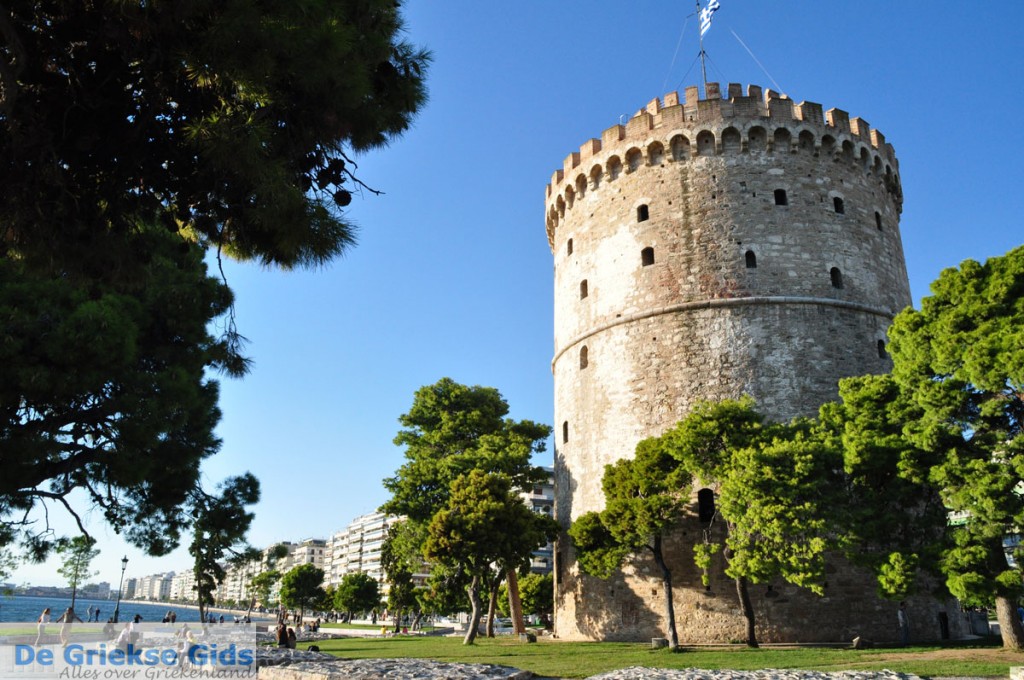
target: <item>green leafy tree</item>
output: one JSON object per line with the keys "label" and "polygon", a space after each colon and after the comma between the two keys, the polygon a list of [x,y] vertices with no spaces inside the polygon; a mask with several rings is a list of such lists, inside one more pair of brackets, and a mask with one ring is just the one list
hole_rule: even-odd
{"label": "green leafy tree", "polygon": [[200,3],[83,3],[72,0],[33,0],[9,5],[0,20],[5,49],[0,68],[0,180],[6,191],[0,214],[5,236],[0,243],[34,263],[44,261],[75,270],[90,267],[80,248],[124,257],[139,222],[154,222],[237,257],[286,266],[324,264],[353,241],[351,223],[341,211],[361,185],[346,154],[380,147],[407,129],[425,98],[423,74],[429,55],[401,40],[401,2],[390,0],[317,0],[261,6]]}
{"label": "green leafy tree", "polygon": [[417,591],[417,603],[423,612],[440,615],[444,615],[471,610],[471,606],[466,588],[468,581],[463,571],[457,567],[450,567],[443,564],[432,564],[424,588]]}
{"label": "green leafy tree", "polygon": [[507,475],[517,489],[526,489],[545,480],[547,475],[542,469],[531,464],[531,455],[545,451],[551,427],[527,420],[517,421],[506,418],[510,408],[498,390],[488,387],[461,385],[446,377],[436,383],[417,390],[409,412],[400,416],[399,421],[403,428],[394,439],[396,445],[405,447],[406,461],[394,476],[384,480],[385,488],[393,495],[380,509],[391,515],[403,515],[416,522],[429,522],[438,510],[448,503],[452,481],[473,470]]}
{"label": "green leafy tree", "polygon": [[730,557],[726,573],[734,578],[744,578],[755,583],[765,583],[778,577],[823,596],[827,553],[836,546],[836,528],[832,514],[842,498],[839,455],[836,450],[801,431],[796,431],[790,437],[761,441],[735,452],[731,469],[720,485],[720,511],[730,524],[725,553]]}
{"label": "green leafy tree", "polygon": [[56,550],[62,564],[57,571],[68,583],[72,590],[71,608],[74,609],[78,584],[98,574],[90,570],[90,566],[93,559],[99,555],[100,551],[95,548],[95,540],[88,536],[76,536],[70,539],[64,539],[58,542]]}
{"label": "green leafy tree", "polygon": [[530,560],[533,550],[553,539],[557,532],[557,524],[549,517],[532,512],[514,491],[511,480],[505,475],[473,470],[452,482],[449,499],[445,507],[434,516],[428,527],[428,535],[424,548],[425,558],[462,572],[468,581],[467,591],[472,607],[471,619],[463,644],[473,644],[482,614],[481,588],[485,586],[494,564],[503,571],[522,568]]}
{"label": "green leafy tree", "polygon": [[181,248],[180,238],[149,228],[135,237],[141,261],[134,266],[145,282],[137,284],[97,279],[89,283],[39,274],[22,261],[0,258],[0,316],[5,333],[0,342],[0,453],[4,466],[0,490],[0,547],[21,538],[32,559],[42,559],[53,545],[48,525],[38,530],[30,513],[33,509],[48,510],[52,503],[72,514],[82,534],[88,535],[73,501],[84,496],[116,530],[154,555],[169,551],[191,520],[186,505],[199,480],[199,464],[220,447],[213,429],[220,415],[216,405],[219,388],[206,371],[241,369],[229,344],[210,335],[207,326],[229,308],[232,294],[222,282],[208,275],[199,248]]}
{"label": "green leafy tree", "polygon": [[[188,524],[187,497],[198,488],[199,463],[217,450],[217,385],[209,376],[210,368],[241,376],[245,369],[226,284],[206,275],[204,256],[223,255],[284,267],[319,266],[354,244],[354,228],[346,210],[355,193],[374,192],[359,179],[353,155],[383,146],[406,130],[425,99],[424,72],[430,55],[402,40],[401,2],[390,0],[327,0],[259,5],[241,3],[29,0],[0,7],[0,238],[0,455],[6,467],[0,483],[0,548],[19,540],[31,559],[42,559],[54,545],[45,520],[52,504],[79,518],[88,504],[132,543],[155,555],[171,550]],[[224,316],[220,338],[209,336],[210,322]]]}
{"label": "green leafy tree", "polygon": [[[552,573],[540,574],[531,572],[519,578],[520,593],[523,611],[527,614],[542,616],[551,614],[553,610],[554,598],[554,582]],[[507,586],[503,585],[498,598],[498,608],[503,615],[508,616],[510,612]]]}
{"label": "green leafy tree", "polygon": [[255,514],[246,511],[246,506],[258,503],[260,495],[259,481],[252,475],[248,473],[227,480],[221,485],[219,495],[196,493],[193,499],[194,514],[193,527],[193,539],[188,550],[192,557],[200,619],[205,621],[208,607],[214,604],[215,595],[226,574],[223,564],[229,555],[251,560],[252,551],[244,540]]}
{"label": "green leafy tree", "polygon": [[844,554],[854,563],[867,567],[877,576],[879,595],[894,600],[903,600],[917,588],[920,574],[936,575],[946,537],[947,514],[936,487],[927,481],[928,470],[936,461],[935,455],[918,447],[902,433],[906,424],[918,421],[922,414],[890,375],[873,375],[840,380],[840,402],[824,404],[819,411],[819,433],[830,446],[842,451],[846,493],[841,512],[836,514],[836,531],[842,533]]}
{"label": "green leafy tree", "polygon": [[889,349],[894,363],[893,376],[920,411],[920,418],[906,424],[905,432],[915,445],[938,455],[928,474],[948,509],[962,513],[967,521],[953,529],[953,545],[944,552],[941,564],[950,592],[964,600],[994,600],[1005,648],[1024,649],[1024,630],[1016,613],[1016,603],[1024,595],[1023,548],[1014,548],[1015,566],[1009,566],[1004,550],[1004,539],[1024,527],[1024,439],[1021,435],[1024,428],[1024,246],[982,263],[966,259],[958,269],[945,269],[931,287],[931,295],[923,299],[920,311],[908,308],[897,316],[890,331]]}
{"label": "green leafy tree", "polygon": [[715,402],[698,402],[686,418],[659,438],[664,450],[716,494],[714,507],[703,520],[702,541],[695,548],[695,561],[703,571],[706,585],[714,555],[721,553],[726,561],[725,574],[734,580],[739,604],[747,623],[747,646],[757,647],[756,618],[749,592],[749,583],[763,583],[777,577],[820,594],[825,580],[825,556],[834,546],[834,531],[828,519],[835,507],[842,481],[837,475],[842,465],[837,451],[811,434],[809,422],[797,421],[788,425],[765,423],[749,397]]}
{"label": "green leafy tree", "polygon": [[586,573],[605,578],[614,573],[629,555],[649,554],[659,569],[665,597],[665,618],[670,650],[679,649],[674,607],[672,575],[664,559],[663,544],[665,534],[678,522],[689,502],[692,488],[692,476],[682,468],[677,460],[664,451],[657,439],[646,439],[637,444],[634,458],[621,460],[605,466],[602,484],[605,496],[605,510],[584,514],[571,525],[569,532],[575,546],[580,567]]}
{"label": "green leafy tree", "polygon": [[251,594],[248,600],[246,617],[250,616],[257,600],[261,601],[264,606],[268,605],[272,588],[280,578],[280,574],[275,568],[276,564],[290,553],[284,544],[275,544],[264,553],[256,556],[248,563],[257,565],[255,574],[250,578],[248,586]]}
{"label": "green leafy tree", "polygon": [[[413,574],[425,572],[427,568],[422,557],[422,546],[426,538],[426,528],[424,524],[408,520],[404,520],[390,525],[382,550],[381,564],[389,585],[387,602],[389,610],[395,614],[394,621],[396,632],[400,630],[403,613],[409,609],[418,605],[417,589],[413,580]],[[417,623],[422,609],[417,614]]]}
{"label": "green leafy tree", "polygon": [[[549,426],[526,420],[518,421],[508,418],[509,406],[498,390],[488,387],[462,385],[444,377],[436,383],[417,390],[409,412],[400,416],[399,421],[403,428],[395,438],[395,445],[404,446],[406,461],[394,476],[383,481],[392,496],[381,508],[384,513],[406,516],[412,523],[426,526],[449,501],[452,484],[459,477],[473,470],[507,475],[515,489],[525,490],[548,479],[547,471],[531,464],[532,454],[546,451],[546,440],[552,430]],[[487,579],[488,587],[498,587],[493,579]],[[421,527],[416,535],[426,537]],[[522,628],[521,620],[516,622],[517,628]]]}
{"label": "green leafy tree", "polygon": [[311,564],[302,564],[293,568],[283,575],[281,580],[280,597],[282,604],[290,609],[298,609],[301,617],[307,608],[312,607],[324,598],[325,592],[322,586],[324,575],[324,571]]}
{"label": "green leafy tree", "polygon": [[380,603],[381,596],[379,584],[374,578],[365,573],[357,572],[344,575],[335,590],[333,606],[340,611],[347,612],[351,619],[351,613],[359,611],[369,611],[377,607]]}
{"label": "green leafy tree", "polygon": [[[269,606],[271,594],[274,586],[281,578],[281,573],[275,569],[271,569],[257,574],[250,580],[250,588],[254,594],[254,598],[261,602],[264,607]],[[250,604],[250,612],[252,605]]]}

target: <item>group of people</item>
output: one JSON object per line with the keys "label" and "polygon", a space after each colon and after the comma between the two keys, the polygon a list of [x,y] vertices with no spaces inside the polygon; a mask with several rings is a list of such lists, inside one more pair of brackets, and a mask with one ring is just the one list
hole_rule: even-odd
{"label": "group of people", "polygon": [[[67,646],[71,628],[73,622],[84,622],[76,615],[73,607],[68,607],[65,611],[54,623],[61,623],[60,634],[60,641],[62,646]],[[37,620],[37,637],[35,643],[36,646],[40,645],[46,634],[46,627],[51,621],[51,608],[46,607]],[[92,612],[92,608],[90,606],[90,616]]]}
{"label": "group of people", "polygon": [[[59,635],[61,646],[68,646],[72,623],[76,622],[83,623],[82,619],[78,617],[73,607],[68,607],[61,616],[54,621],[52,617],[52,611],[50,607],[45,607],[37,620],[37,635],[34,645],[38,646],[44,641],[46,634],[46,626],[52,622],[61,624]],[[136,640],[138,635],[132,636],[135,632],[134,626],[142,621],[141,615],[136,614],[130,622],[126,623],[125,628],[127,634],[122,630],[122,635],[128,635],[125,643]],[[109,639],[114,637],[115,626],[113,618],[109,618],[103,628],[104,635]],[[99,620],[100,607],[89,607],[86,622]]]}
{"label": "group of people", "polygon": [[294,629],[289,627],[282,621],[277,626],[275,630],[275,639],[278,647],[281,648],[295,649],[297,640],[296,634]]}

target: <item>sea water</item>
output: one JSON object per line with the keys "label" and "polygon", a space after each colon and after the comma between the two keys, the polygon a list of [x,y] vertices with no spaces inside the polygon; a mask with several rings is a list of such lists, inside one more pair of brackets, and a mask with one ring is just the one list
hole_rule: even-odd
{"label": "sea water", "polygon": [[[0,623],[27,622],[35,623],[45,607],[51,608],[51,621],[56,621],[71,604],[71,598],[32,597],[26,596],[0,596]],[[131,620],[137,613],[145,623],[159,623],[169,611],[175,612],[177,622],[199,622],[199,609],[179,606],[169,603],[143,603],[121,601],[118,620],[122,623]],[[85,622],[89,607],[100,608],[100,621],[105,622],[114,615],[116,600],[101,600],[79,598],[75,602],[75,614]],[[233,623],[234,619],[233,615],[225,614],[225,622]],[[219,619],[220,613],[214,612]],[[254,621],[259,615],[253,615]]]}

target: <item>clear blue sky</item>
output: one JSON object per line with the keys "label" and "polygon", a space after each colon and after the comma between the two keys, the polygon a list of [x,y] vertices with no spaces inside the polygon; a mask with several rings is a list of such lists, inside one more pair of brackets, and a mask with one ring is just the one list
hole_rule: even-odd
{"label": "clear blue sky", "polygon": [[[251,537],[255,545],[329,535],[386,500],[381,484],[404,460],[392,440],[417,388],[447,376],[464,383],[494,386],[508,399],[513,417],[552,422],[552,261],[544,230],[544,187],[567,154],[659,95],[699,82],[694,4],[664,0],[570,2],[445,0],[407,3],[407,37],[435,54],[428,81],[431,99],[405,137],[360,161],[360,177],[386,195],[355,197],[349,215],[360,226],[359,243],[347,256],[321,271],[280,272],[243,264],[228,267],[229,282],[237,293],[237,320],[255,364],[247,379],[222,382],[222,451],[204,467],[210,484],[246,469],[258,475],[264,487]],[[915,304],[941,270],[969,258],[984,260],[1024,242],[1021,155],[1024,144],[1021,39],[1024,3],[1013,1],[983,3],[871,0],[844,2],[723,0],[706,39],[710,80],[776,87],[734,36],[735,31],[789,97],[843,109],[870,122],[896,147],[905,194],[901,230]],[[98,528],[101,578],[117,584],[122,553],[131,559],[128,576],[189,568],[185,550],[163,559],[147,558]],[[52,563],[16,571],[16,582],[59,583]]]}

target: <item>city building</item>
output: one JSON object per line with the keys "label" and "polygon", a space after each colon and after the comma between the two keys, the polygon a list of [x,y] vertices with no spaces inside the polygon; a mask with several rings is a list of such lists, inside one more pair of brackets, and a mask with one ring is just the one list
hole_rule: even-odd
{"label": "city building", "polygon": [[[549,475],[548,481],[537,485],[521,494],[525,502],[534,512],[552,517],[554,513],[555,490],[554,485],[554,468],[545,467],[544,469]],[[542,574],[552,573],[554,565],[553,557],[554,553],[554,543],[549,543],[534,551],[531,563],[531,572]]]}

